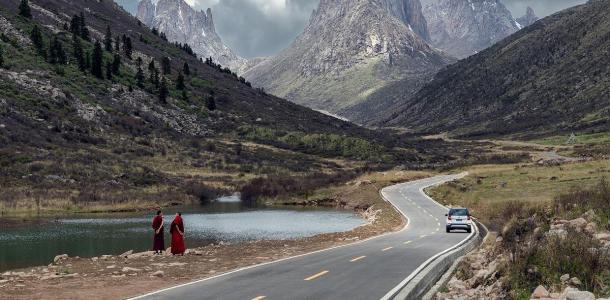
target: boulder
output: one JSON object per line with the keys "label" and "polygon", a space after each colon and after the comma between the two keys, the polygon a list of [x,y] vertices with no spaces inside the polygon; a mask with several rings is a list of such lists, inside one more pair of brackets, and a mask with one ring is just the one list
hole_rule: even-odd
{"label": "boulder", "polygon": [[563,274],[560,278],[560,280],[562,284],[566,284],[569,280],[570,279],[570,275],[568,274]]}
{"label": "boulder", "polygon": [[569,291],[566,295],[566,300],[596,300],[596,298],[594,294],[590,292],[584,291]]}
{"label": "boulder", "polygon": [[531,296],[531,299],[538,299],[547,298],[551,295],[550,294],[546,288],[544,286],[540,285],[534,290],[534,291]]}
{"label": "boulder", "polygon": [[130,251],[125,252],[120,255],[120,257],[126,258],[130,255],[133,254],[133,250],[128,250]]}
{"label": "boulder", "polygon": [[56,263],[60,262],[61,261],[69,258],[70,257],[66,254],[63,254],[55,256],[53,262]]}
{"label": "boulder", "polygon": [[582,285],[582,283],[577,277],[573,277],[569,280],[569,284],[572,286],[578,287]]}
{"label": "boulder", "polygon": [[581,217],[585,219],[590,222],[595,220],[596,219],[596,215],[594,211],[595,210],[590,210],[586,212],[581,216]]}
{"label": "boulder", "polygon": [[606,232],[602,232],[602,233],[595,234],[594,237],[599,240],[604,241],[610,241],[610,233]]}
{"label": "boulder", "polygon": [[154,277],[164,277],[164,272],[160,270],[155,272],[154,272],[149,276]]}
{"label": "boulder", "polygon": [[116,268],[116,265],[110,265],[105,268],[109,269],[113,269]]}
{"label": "boulder", "polygon": [[585,226],[584,231],[589,234],[594,234],[596,233],[598,228],[596,223],[590,222]]}
{"label": "boulder", "polygon": [[568,225],[578,230],[582,230],[587,226],[588,222],[583,218],[578,218],[569,221]]}

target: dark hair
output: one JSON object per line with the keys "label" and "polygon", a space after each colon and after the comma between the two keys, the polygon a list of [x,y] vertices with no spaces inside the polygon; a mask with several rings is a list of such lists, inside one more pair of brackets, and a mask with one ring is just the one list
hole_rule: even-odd
{"label": "dark hair", "polygon": [[176,213],[180,216],[181,216],[181,212]]}
{"label": "dark hair", "polygon": [[157,215],[160,215],[161,214],[161,210],[158,210],[157,213]]}

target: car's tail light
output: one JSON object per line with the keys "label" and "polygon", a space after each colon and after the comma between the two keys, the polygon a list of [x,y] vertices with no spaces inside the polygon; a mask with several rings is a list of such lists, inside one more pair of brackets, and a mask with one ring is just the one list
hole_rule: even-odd
{"label": "car's tail light", "polygon": [[452,220],[452,216],[450,215],[448,215],[448,220]]}
{"label": "car's tail light", "polygon": [[471,220],[471,216],[469,214],[467,217],[467,220]]}

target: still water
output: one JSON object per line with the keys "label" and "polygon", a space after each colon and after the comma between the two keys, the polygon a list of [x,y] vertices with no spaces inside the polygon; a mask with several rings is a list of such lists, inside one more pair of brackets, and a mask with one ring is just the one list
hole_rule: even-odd
{"label": "still water", "polygon": [[[149,250],[152,246],[152,234],[151,221],[155,211],[124,214],[74,216],[54,219],[42,223],[2,229],[0,233],[0,271],[50,263],[55,255],[66,253],[72,256],[91,257],[106,254],[119,254],[128,250],[141,251]],[[207,205],[174,208],[165,210],[165,241],[168,248],[170,239],[168,231],[175,212],[182,211],[185,226],[187,247],[203,246],[220,241],[235,242],[262,239],[288,239],[311,236],[321,233],[337,232],[349,230],[362,224],[362,219],[354,213],[329,209],[311,208],[285,209],[245,206],[236,196],[222,198]]]}

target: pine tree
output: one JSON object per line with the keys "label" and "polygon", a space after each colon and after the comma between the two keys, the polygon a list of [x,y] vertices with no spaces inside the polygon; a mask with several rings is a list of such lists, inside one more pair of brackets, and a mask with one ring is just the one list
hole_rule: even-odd
{"label": "pine tree", "polygon": [[19,7],[19,15],[25,18],[30,19],[32,18],[31,11],[28,0],[21,0]]}
{"label": "pine tree", "polygon": [[89,31],[86,25],[86,22],[85,17],[83,12],[81,12],[79,19],[79,24],[80,34],[81,38],[87,41],[90,41],[90,36]]}
{"label": "pine tree", "polygon": [[136,81],[136,85],[141,88],[144,88],[144,82],[145,78],[144,77],[144,73],[141,67],[139,66],[138,65],[138,70],[135,76]]}
{"label": "pine tree", "polygon": [[161,103],[167,103],[167,98],[169,94],[169,91],[167,87],[167,83],[165,77],[163,77],[160,84],[159,89],[159,99]]}
{"label": "pine tree", "polygon": [[124,35],[123,36],[123,49],[125,54],[127,58],[132,59],[132,53],[133,51],[131,38]]}
{"label": "pine tree", "polygon": [[92,56],[90,51],[87,51],[85,54],[85,69],[88,70],[90,69],[92,64],[91,61],[91,56]]}
{"label": "pine tree", "polygon": [[30,38],[32,42],[32,43],[38,52],[41,56],[46,57],[46,51],[44,46],[44,42],[41,31],[40,32],[39,26],[35,24],[30,34]]}
{"label": "pine tree", "polygon": [[111,52],[112,52],[113,48],[112,47],[112,34],[111,29],[109,25],[107,25],[106,32],[104,39],[104,47],[106,51]]}
{"label": "pine tree", "polygon": [[102,72],[103,66],[103,52],[102,47],[99,41],[96,41],[91,59],[91,73],[95,76],[101,79],[103,79],[103,70]]}
{"label": "pine tree", "polygon": [[216,109],[216,104],[214,96],[211,95],[206,98],[205,99],[205,105],[208,110],[213,111]]}
{"label": "pine tree", "polygon": [[181,72],[180,74],[179,72],[176,82],[176,89],[181,90],[185,90],[186,87],[184,81],[184,77]]}
{"label": "pine tree", "polygon": [[78,66],[81,71],[84,71],[86,68],[84,53],[81,42],[79,37],[75,35],[73,35],[73,45],[72,43],[73,50],[73,54],[77,62]]}
{"label": "pine tree", "polygon": [[187,62],[185,62],[183,66],[183,71],[184,75],[189,76],[191,75],[190,68]]}
{"label": "pine tree", "polygon": [[119,54],[115,52],[112,64],[112,73],[115,75],[119,75],[120,71],[121,62],[121,58]]}
{"label": "pine tree", "polygon": [[113,76],[113,68],[112,63],[108,62],[106,64],[106,79],[111,80],[112,80]]}
{"label": "pine tree", "polygon": [[186,90],[182,90],[181,96],[183,100],[186,100],[184,101],[188,100],[188,94]]}
{"label": "pine tree", "polygon": [[0,44],[0,67],[3,67],[4,65],[4,55],[2,46]]}
{"label": "pine tree", "polygon": [[78,15],[73,15],[73,16],[70,23],[70,31],[73,35],[78,36],[80,37],[81,35],[80,24],[81,24],[80,19]]}
{"label": "pine tree", "polygon": [[171,62],[169,58],[170,57],[163,57],[162,62],[161,68],[163,76],[164,75],[170,75],[171,73]]}
{"label": "pine tree", "polygon": [[62,44],[57,37],[56,35],[52,40],[50,45],[49,52],[49,62],[53,64],[57,64],[64,65],[67,63],[67,57]]}
{"label": "pine tree", "polygon": [[114,48],[115,52],[120,52],[120,47],[121,43],[120,41],[120,37],[118,34],[115,38],[115,46]]}

